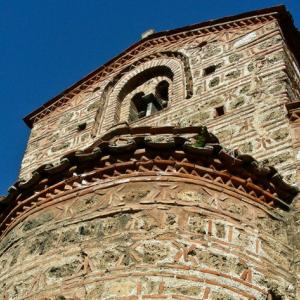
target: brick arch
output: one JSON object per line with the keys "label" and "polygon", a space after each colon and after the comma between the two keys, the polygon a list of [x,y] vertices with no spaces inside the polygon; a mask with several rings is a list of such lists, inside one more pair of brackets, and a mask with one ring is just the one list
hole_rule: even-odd
{"label": "brick arch", "polygon": [[[121,78],[133,70],[136,70],[136,72],[140,72],[140,66],[148,62],[152,62],[159,59],[166,59],[179,62],[184,73],[185,81],[185,98],[188,99],[192,97],[193,93],[193,87],[192,76],[188,58],[184,54],[177,52],[165,51],[167,52],[161,52],[152,54],[144,57],[122,70],[115,78],[113,85],[117,84]],[[174,71],[174,67],[167,62],[163,62],[160,64],[170,67]]]}
{"label": "brick arch", "polygon": [[[113,77],[111,81],[107,84],[103,91],[101,98],[102,99],[101,103],[103,104],[97,111],[93,128],[92,135],[96,136],[100,128],[104,130],[114,125],[118,120],[118,114],[115,114],[117,103],[114,98],[116,95],[116,91],[120,91],[123,85],[131,78],[147,68],[158,66],[168,67],[174,75],[174,79],[178,86],[178,98],[183,99],[188,99],[192,97],[193,93],[193,84],[190,66],[188,58],[184,54],[177,52],[166,51],[164,52],[154,53],[148,56],[143,57],[130,65],[126,67]],[[104,116],[113,116],[108,121]],[[105,124],[105,128],[101,128],[103,123]]]}
{"label": "brick arch", "polygon": [[121,84],[122,88],[119,92],[117,97],[119,101],[122,101],[126,95],[136,88],[141,84],[150,79],[161,76],[165,76],[171,79],[172,81],[174,78],[174,74],[170,67],[165,65],[161,65],[160,63],[156,66],[146,67],[128,80],[127,81],[125,77],[125,80],[122,80]]}
{"label": "brick arch", "polygon": [[126,95],[129,93],[140,84],[152,78],[163,76],[170,79],[172,83],[173,96],[169,103],[179,101],[185,98],[185,79],[182,67],[179,63],[172,60],[158,59],[146,63],[135,69],[127,74],[119,81],[110,95],[109,100],[113,105],[109,106],[114,110],[110,112],[114,117],[114,123],[121,121],[121,111],[127,110],[123,106],[123,101]]}
{"label": "brick arch", "polygon": [[[131,120],[130,114],[133,108],[132,104],[133,104],[132,100],[134,96],[141,93],[145,93],[145,88],[144,84],[138,86],[132,90],[128,90],[128,93],[125,94],[121,101],[121,105],[119,114],[122,116],[119,120],[119,122],[126,122],[130,123],[134,120]],[[156,76],[158,77],[151,78],[151,82],[149,82],[148,88],[153,91],[156,96],[156,89],[159,83],[164,82],[162,81],[167,82],[168,86],[168,105],[165,107],[169,107],[172,106],[173,87],[173,83],[172,78],[165,76]],[[135,120],[134,121],[138,121],[139,119]],[[116,118],[117,120],[117,115]]]}

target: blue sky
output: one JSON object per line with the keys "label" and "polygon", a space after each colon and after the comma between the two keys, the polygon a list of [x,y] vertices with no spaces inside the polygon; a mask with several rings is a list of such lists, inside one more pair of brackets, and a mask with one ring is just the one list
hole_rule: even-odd
{"label": "blue sky", "polygon": [[0,0],[0,99],[1,103],[0,134],[1,139],[0,148],[0,194],[5,195],[8,187],[16,180],[29,132],[22,118],[48,100],[140,39],[140,34],[150,28],[160,31],[197,23],[207,20],[280,4],[285,4],[293,15],[297,27],[300,28],[300,0],[275,1],[269,0],[211,0],[207,1],[199,0],[153,0],[149,1],[137,0],[27,0]]}

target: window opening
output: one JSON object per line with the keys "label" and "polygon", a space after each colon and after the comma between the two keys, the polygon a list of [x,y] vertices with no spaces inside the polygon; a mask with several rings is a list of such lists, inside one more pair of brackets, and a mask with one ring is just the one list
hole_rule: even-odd
{"label": "window opening", "polygon": [[98,92],[96,91],[100,90],[100,87],[95,87],[97,88],[93,89],[93,93]]}
{"label": "window opening", "polygon": [[216,108],[215,109],[216,114],[215,115],[216,117],[221,116],[225,114],[224,106],[220,106]]}
{"label": "window opening", "polygon": [[169,99],[169,84],[166,80],[159,82],[156,88],[156,97],[162,100],[168,101]]}
{"label": "window opening", "polygon": [[216,71],[217,67],[216,65],[212,65],[208,67],[203,70],[203,76],[207,76],[212,74]]}
{"label": "window opening", "polygon": [[84,131],[82,130],[86,129],[87,123],[85,122],[83,123],[78,124],[78,128],[77,126],[78,131]]}
{"label": "window opening", "polygon": [[206,41],[201,42],[198,46],[200,48],[201,48],[207,45],[209,43]]}
{"label": "window opening", "polygon": [[154,113],[161,110],[166,107],[169,99],[169,83],[164,80],[157,85],[155,89],[155,95],[152,93],[145,94],[144,92],[140,92],[134,95],[131,100],[131,106],[130,110],[129,121],[134,121],[141,118],[152,115]]}
{"label": "window opening", "polygon": [[270,291],[268,295],[267,300],[282,300],[282,297],[274,292],[275,291]]}
{"label": "window opening", "polygon": [[129,119],[130,121],[134,121],[145,116],[146,114],[147,106],[145,102],[143,101],[142,100],[145,95],[143,92],[139,92],[132,97],[131,102],[130,112]]}

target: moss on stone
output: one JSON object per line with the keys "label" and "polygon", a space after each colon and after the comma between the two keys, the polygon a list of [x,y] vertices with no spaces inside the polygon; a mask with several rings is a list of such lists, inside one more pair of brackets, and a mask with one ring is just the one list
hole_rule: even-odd
{"label": "moss on stone", "polygon": [[57,242],[58,238],[58,234],[54,233],[49,231],[50,232],[45,232],[42,234],[38,235],[36,239],[34,239],[32,243],[29,246],[29,252],[30,254],[37,253],[38,255],[42,255],[52,249],[55,248],[55,243]]}
{"label": "moss on stone", "polygon": [[250,153],[252,152],[254,147],[253,146],[252,142],[250,141],[248,142],[247,142],[243,144],[239,147],[239,150],[243,153]]}
{"label": "moss on stone", "polygon": [[216,77],[212,79],[209,83],[209,87],[213,87],[218,86],[220,82],[220,78],[218,77]]}
{"label": "moss on stone", "polygon": [[228,294],[226,292],[226,294],[223,292],[214,292],[214,290],[211,294],[211,300],[234,300],[234,298]]}
{"label": "moss on stone", "polygon": [[244,94],[248,92],[250,89],[250,84],[249,84],[242,86],[242,87],[239,92],[240,94]]}
{"label": "moss on stone", "polygon": [[203,191],[182,191],[177,194],[177,197],[179,200],[188,201],[199,203],[207,203],[208,198],[209,198],[207,194]]}
{"label": "moss on stone", "polygon": [[100,101],[98,101],[100,100],[96,101],[92,103],[87,107],[87,111],[91,111],[94,110],[100,106]]}
{"label": "moss on stone", "polygon": [[51,149],[52,152],[57,152],[67,148],[70,146],[70,143],[66,142],[59,145],[55,146],[54,145]]}
{"label": "moss on stone", "polygon": [[289,134],[287,129],[282,129],[281,127],[281,129],[274,131],[271,133],[271,138],[276,141],[280,141],[285,140],[288,136]]}
{"label": "moss on stone", "polygon": [[110,267],[115,265],[118,261],[119,260],[121,255],[122,255],[122,248],[120,247],[121,248],[117,250],[115,249],[107,249],[100,253],[99,257],[98,258],[98,264],[100,269],[106,269]]}
{"label": "moss on stone", "polygon": [[206,224],[207,222],[202,215],[194,215],[189,218],[189,223],[188,221],[189,226],[189,230],[192,232],[203,235],[206,234]]}
{"label": "moss on stone", "polygon": [[226,210],[231,213],[238,215],[245,215],[247,212],[247,207],[245,205],[228,200],[226,201],[225,199],[226,206]]}
{"label": "moss on stone", "polygon": [[25,222],[23,227],[23,231],[28,231],[40,226],[48,222],[49,222],[54,219],[53,213],[47,212],[36,216],[26,221]]}
{"label": "moss on stone", "polygon": [[20,254],[20,249],[19,247],[15,247],[13,251],[11,253],[12,258],[10,263],[10,267],[14,266],[17,262],[18,258]]}
{"label": "moss on stone", "polygon": [[224,103],[224,98],[222,97],[216,97],[212,99],[207,105],[209,107],[214,107],[220,105]]}
{"label": "moss on stone", "polygon": [[73,262],[65,264],[64,265],[50,268],[50,269],[48,272],[49,277],[56,278],[61,278],[73,275],[76,270],[79,266],[80,265],[80,261],[77,260],[73,261]]}
{"label": "moss on stone", "polygon": [[273,111],[266,113],[264,117],[263,116],[263,121],[268,121],[272,120],[277,119],[283,116],[283,115],[282,111],[278,110],[273,110]]}
{"label": "moss on stone", "polygon": [[74,229],[70,229],[62,233],[61,242],[62,245],[64,246],[70,244],[72,244],[80,242],[81,238],[80,240],[79,231],[77,229],[73,228]]}
{"label": "moss on stone", "polygon": [[269,160],[270,165],[276,165],[287,162],[290,158],[291,160],[291,156],[289,152],[286,152],[282,153],[276,156],[270,157]]}
{"label": "moss on stone", "polygon": [[137,191],[130,191],[123,195],[122,199],[126,202],[136,202],[142,199],[150,193],[150,190],[139,190]]}
{"label": "moss on stone", "polygon": [[248,64],[247,68],[249,72],[252,72],[254,70],[255,66],[253,62],[249,63],[251,64]]}
{"label": "moss on stone", "polygon": [[155,243],[157,242],[153,243],[145,243],[143,249],[143,261],[146,263],[151,263],[149,264],[155,263],[167,257],[169,252],[167,247],[160,243]]}
{"label": "moss on stone", "polygon": [[272,37],[263,42],[259,44],[258,44],[257,48],[261,50],[269,48],[281,42],[282,42],[282,38],[278,35],[273,37]]}
{"label": "moss on stone", "polygon": [[233,70],[235,71],[232,71],[226,74],[225,76],[226,78],[231,80],[234,79],[239,78],[241,74],[241,71],[237,70]]}
{"label": "moss on stone", "polygon": [[14,243],[14,242],[17,238],[17,236],[14,229],[10,231],[4,238],[0,243],[0,251],[1,251],[10,246],[10,245]]}
{"label": "moss on stone", "polygon": [[83,134],[80,138],[81,142],[83,142],[87,141],[90,137],[90,133],[87,133]]}
{"label": "moss on stone", "polygon": [[172,287],[168,288],[168,291],[175,294],[179,294],[189,296],[197,296],[201,293],[202,289],[201,287],[193,286],[187,287],[189,286],[181,286],[177,287]]}
{"label": "moss on stone", "polygon": [[226,141],[224,140],[229,139],[231,138],[233,134],[231,129],[225,129],[221,131],[216,133],[218,137],[221,141]]}
{"label": "moss on stone", "polygon": [[201,57],[204,59],[206,59],[216,55],[220,54],[222,51],[221,47],[220,47],[214,43],[210,43],[212,44],[208,44],[205,48],[204,51],[204,55]]}
{"label": "moss on stone", "polygon": [[230,105],[231,109],[235,109],[241,106],[245,103],[245,101],[244,97],[239,97],[237,98],[230,103]]}
{"label": "moss on stone", "polygon": [[202,122],[205,121],[209,118],[209,112],[205,111],[200,111],[202,112],[197,113],[194,115],[188,118],[187,118],[185,122],[188,123],[189,121],[190,125],[197,125],[199,126],[204,123]]}
{"label": "moss on stone", "polygon": [[232,63],[239,61],[243,56],[243,54],[239,53],[235,53],[229,56],[229,62]]}
{"label": "moss on stone", "polygon": [[59,123],[61,124],[65,124],[69,122],[72,118],[74,116],[74,112],[72,112],[68,111],[70,112],[65,112],[64,114],[60,119]]}
{"label": "moss on stone", "polygon": [[101,299],[101,297],[104,292],[104,283],[100,283],[98,282],[93,284],[93,288],[88,292],[88,299]]}
{"label": "moss on stone", "polygon": [[89,194],[85,196],[80,198],[77,202],[76,200],[76,204],[73,209],[77,212],[81,212],[89,209],[93,207],[100,201],[101,201],[101,197],[98,195],[93,194]]}
{"label": "moss on stone", "polygon": [[272,94],[274,94],[282,90],[283,89],[283,85],[282,84],[278,84],[274,86],[268,91]]}

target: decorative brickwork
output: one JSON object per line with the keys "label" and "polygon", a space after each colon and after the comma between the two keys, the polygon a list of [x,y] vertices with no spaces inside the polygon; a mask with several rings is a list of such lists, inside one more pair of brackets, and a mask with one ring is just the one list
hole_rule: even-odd
{"label": "decorative brickwork", "polygon": [[[131,60],[124,60],[124,67],[112,72],[109,78],[100,79],[87,89],[83,90],[62,106],[60,106],[43,118],[36,116],[39,120],[34,123],[31,136],[22,166],[21,177],[28,178],[31,171],[46,162],[52,163],[58,160],[67,151],[84,148],[119,121],[129,121],[130,99],[123,99],[125,95],[120,94],[122,87],[131,79],[154,67],[169,68],[172,75],[172,92],[167,108],[148,117],[135,121],[136,126],[143,124],[154,126],[171,125],[185,126],[190,125],[205,125],[218,136],[225,145],[233,149],[237,148],[252,155],[261,161],[266,160],[275,163],[287,180],[292,183],[296,180],[296,170],[294,166],[293,149],[288,119],[284,110],[284,104],[297,99],[294,81],[299,83],[299,77],[292,68],[293,56],[283,42],[282,32],[274,17],[259,17],[255,22],[237,23],[233,29],[223,25],[213,32],[194,31],[191,38],[187,32],[187,37],[177,38],[171,42],[169,37],[160,38],[155,46],[148,47],[141,53],[137,50]],[[216,119],[216,108],[223,106],[225,114]],[[215,72],[205,75],[205,69],[215,65]],[[78,125],[86,122],[86,128],[78,132]],[[148,45],[149,41],[140,42]]]}
{"label": "decorative brickwork", "polygon": [[[28,182],[21,182],[15,185],[15,192],[11,191],[9,202],[2,200],[3,215],[0,229],[5,236],[0,245],[2,253],[0,263],[3,268],[0,275],[5,284],[1,287],[11,299],[39,299],[57,297],[88,299],[130,297],[134,299],[152,297],[184,297],[214,299],[222,297],[230,299],[266,299],[269,289],[265,282],[276,287],[277,292],[286,293],[285,286],[291,285],[295,279],[289,272],[292,264],[292,250],[288,246],[285,216],[296,190],[284,183],[274,169],[259,164],[249,156],[236,153],[230,154],[218,144],[218,140],[202,127],[192,127],[179,129],[167,127],[157,128],[131,128],[123,126],[104,136],[97,142],[93,151],[69,153],[57,167],[46,165],[38,170]],[[274,243],[274,233],[280,245],[275,250],[270,246]],[[10,273],[20,265],[23,272]],[[275,210],[270,207],[277,207],[283,210]],[[61,286],[64,281],[69,284]]]}
{"label": "decorative brickwork", "polygon": [[296,46],[300,38],[285,7],[276,7],[166,32],[150,35],[25,118],[26,123],[32,128],[19,179],[9,189],[6,197],[0,197],[0,300],[61,300],[65,299],[82,300],[110,299],[127,300],[150,299],[261,300],[300,300],[300,226],[300,203],[298,193],[300,149],[300,92],[299,51]]}

